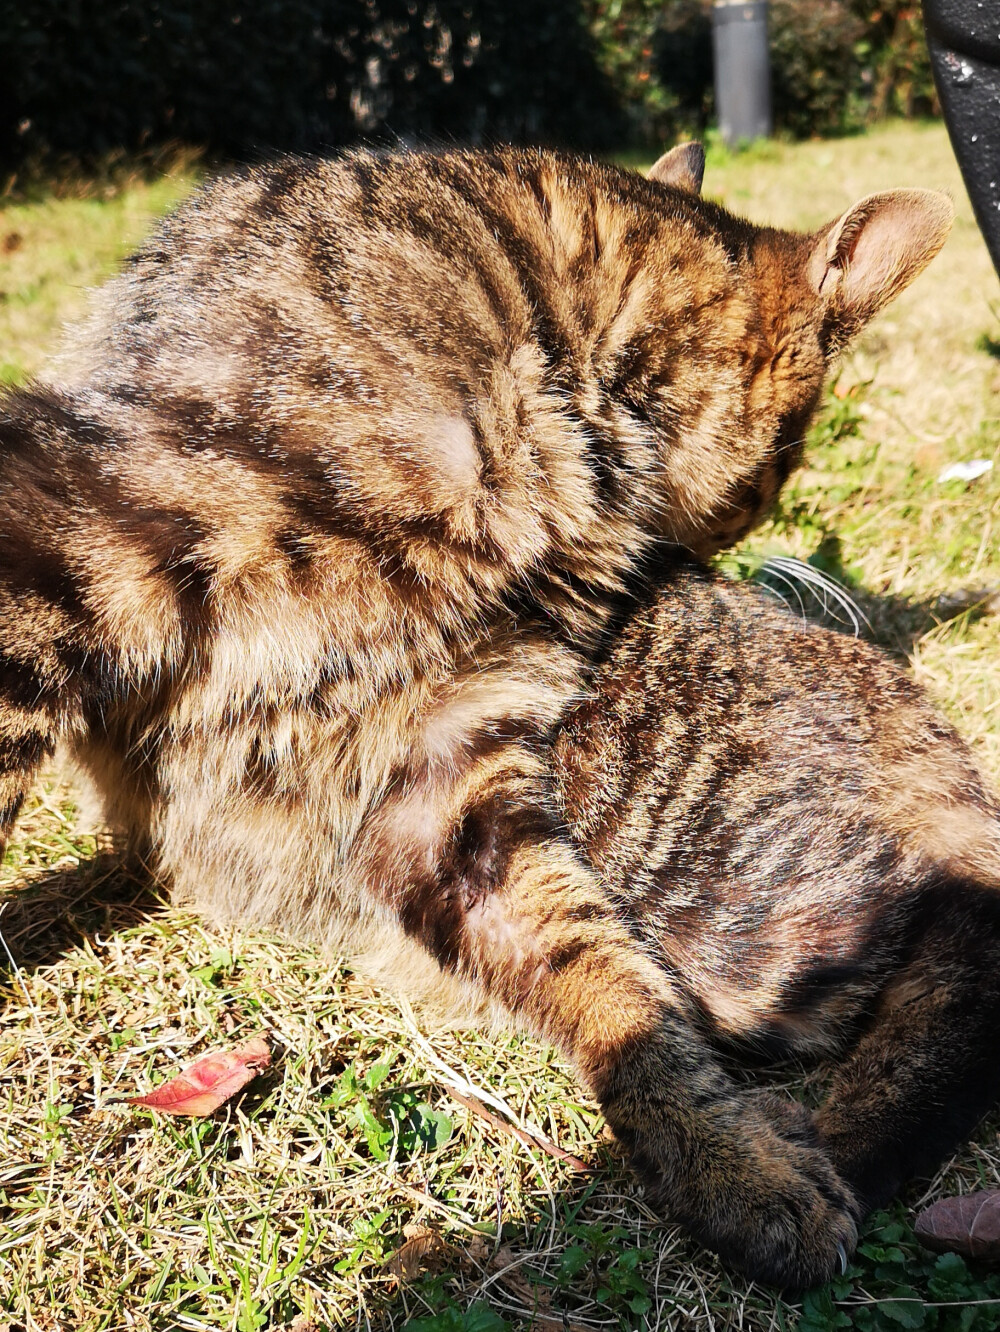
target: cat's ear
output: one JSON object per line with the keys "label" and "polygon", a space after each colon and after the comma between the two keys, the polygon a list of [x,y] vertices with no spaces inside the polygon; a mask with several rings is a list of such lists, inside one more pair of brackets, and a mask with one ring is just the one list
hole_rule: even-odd
{"label": "cat's ear", "polygon": [[691,193],[700,194],[704,175],[705,155],[702,145],[696,142],[686,142],[671,149],[662,155],[649,170],[648,178],[658,183],[676,187]]}
{"label": "cat's ear", "polygon": [[808,265],[809,279],[816,291],[830,302],[831,311],[846,338],[852,336],[918,275],[943,246],[954,217],[954,206],[946,194],[925,189],[901,189],[867,196],[818,234]]}

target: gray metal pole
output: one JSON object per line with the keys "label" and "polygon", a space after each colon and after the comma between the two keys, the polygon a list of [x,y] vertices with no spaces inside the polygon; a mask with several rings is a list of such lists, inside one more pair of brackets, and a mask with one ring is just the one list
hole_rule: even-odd
{"label": "gray metal pole", "polygon": [[772,134],[772,121],[766,0],[715,0],[713,7],[713,38],[716,108],[719,126],[725,142],[730,146]]}

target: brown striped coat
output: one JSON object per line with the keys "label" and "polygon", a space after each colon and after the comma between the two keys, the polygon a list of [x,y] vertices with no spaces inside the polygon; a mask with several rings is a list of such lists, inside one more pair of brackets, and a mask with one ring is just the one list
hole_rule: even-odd
{"label": "brown striped coat", "polygon": [[[374,936],[408,940],[571,1053],[664,1204],[752,1273],[799,1284],[826,1275],[855,1232],[847,1190],[802,1173],[794,1153],[770,1190],[712,1119],[678,1114],[677,988],[616,915],[606,886],[567,834],[552,771],[552,732],[583,689],[614,612],[648,580],[648,561],[665,543],[705,551],[736,538],[767,505],[796,459],[829,362],[869,317],[916,274],[943,242],[952,208],[925,190],[871,196],[810,237],[755,227],[698,198],[700,154],[690,147],[666,156],[650,178],[546,152],[355,153],[333,161],[287,159],[213,181],[171,218],[108,288],[78,344],[74,376],[10,394],[0,406],[0,839],[11,825],[38,760],[63,737],[96,779],[116,823],[153,853],[178,892],[212,915],[266,923],[358,949]],[[728,1212],[687,1184],[685,1160],[722,1152],[739,1202]]]}

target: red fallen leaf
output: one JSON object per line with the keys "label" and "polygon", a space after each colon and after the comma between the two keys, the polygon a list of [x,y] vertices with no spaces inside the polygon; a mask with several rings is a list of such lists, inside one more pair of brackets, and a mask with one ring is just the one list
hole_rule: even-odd
{"label": "red fallen leaf", "polygon": [[198,1058],[179,1073],[147,1095],[129,1098],[130,1104],[152,1108],[168,1114],[201,1117],[211,1114],[270,1064],[270,1050],[265,1040],[258,1036],[234,1050],[211,1052]]}
{"label": "red fallen leaf", "polygon": [[939,1252],[955,1252],[967,1257],[990,1260],[1000,1260],[1000,1190],[984,1190],[961,1196],[943,1198],[919,1214],[914,1227],[917,1237],[927,1248]]}

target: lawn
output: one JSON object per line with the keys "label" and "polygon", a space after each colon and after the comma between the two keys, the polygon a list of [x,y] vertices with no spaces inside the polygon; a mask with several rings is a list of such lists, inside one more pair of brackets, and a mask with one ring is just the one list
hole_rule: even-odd
{"label": "lawn", "polygon": [[[212,1329],[414,1328],[415,1332],[647,1328],[726,1332],[736,1329],[941,1328],[986,1332],[1000,1324],[1000,1277],[922,1253],[911,1235],[915,1207],[938,1192],[1000,1184],[997,1126],[987,1126],[948,1167],[872,1221],[846,1278],[795,1303],[735,1279],[651,1212],[570,1071],[548,1047],[526,1038],[435,1028],[331,958],[271,936],[211,930],[165,902],[143,874],[120,867],[82,796],[55,770],[40,783],[0,871],[0,951],[13,963],[0,983],[0,1328],[15,1332]],[[847,584],[884,646],[901,655],[970,739],[986,769],[1000,782],[1000,595],[1000,466],[971,483],[938,481],[948,463],[1000,457],[1000,293],[941,127],[896,124],[847,141],[763,146],[741,156],[710,153],[705,192],[761,221],[815,226],[871,190],[912,183],[950,189],[959,209],[951,240],[927,272],[872,328],[828,395],[805,468],[791,481],[777,513],[731,566],[782,553],[809,559]],[[190,169],[94,198],[47,199],[0,209],[0,377],[13,384],[41,368],[64,322],[84,309],[86,286],[101,279],[196,179]],[[273,1068],[211,1119],[170,1121],[127,1103],[198,1053],[264,1031],[275,1053]],[[587,1170],[512,1135],[502,1125],[531,1126],[585,1163]],[[468,1108],[471,1094],[494,1105],[494,1121]]]}

